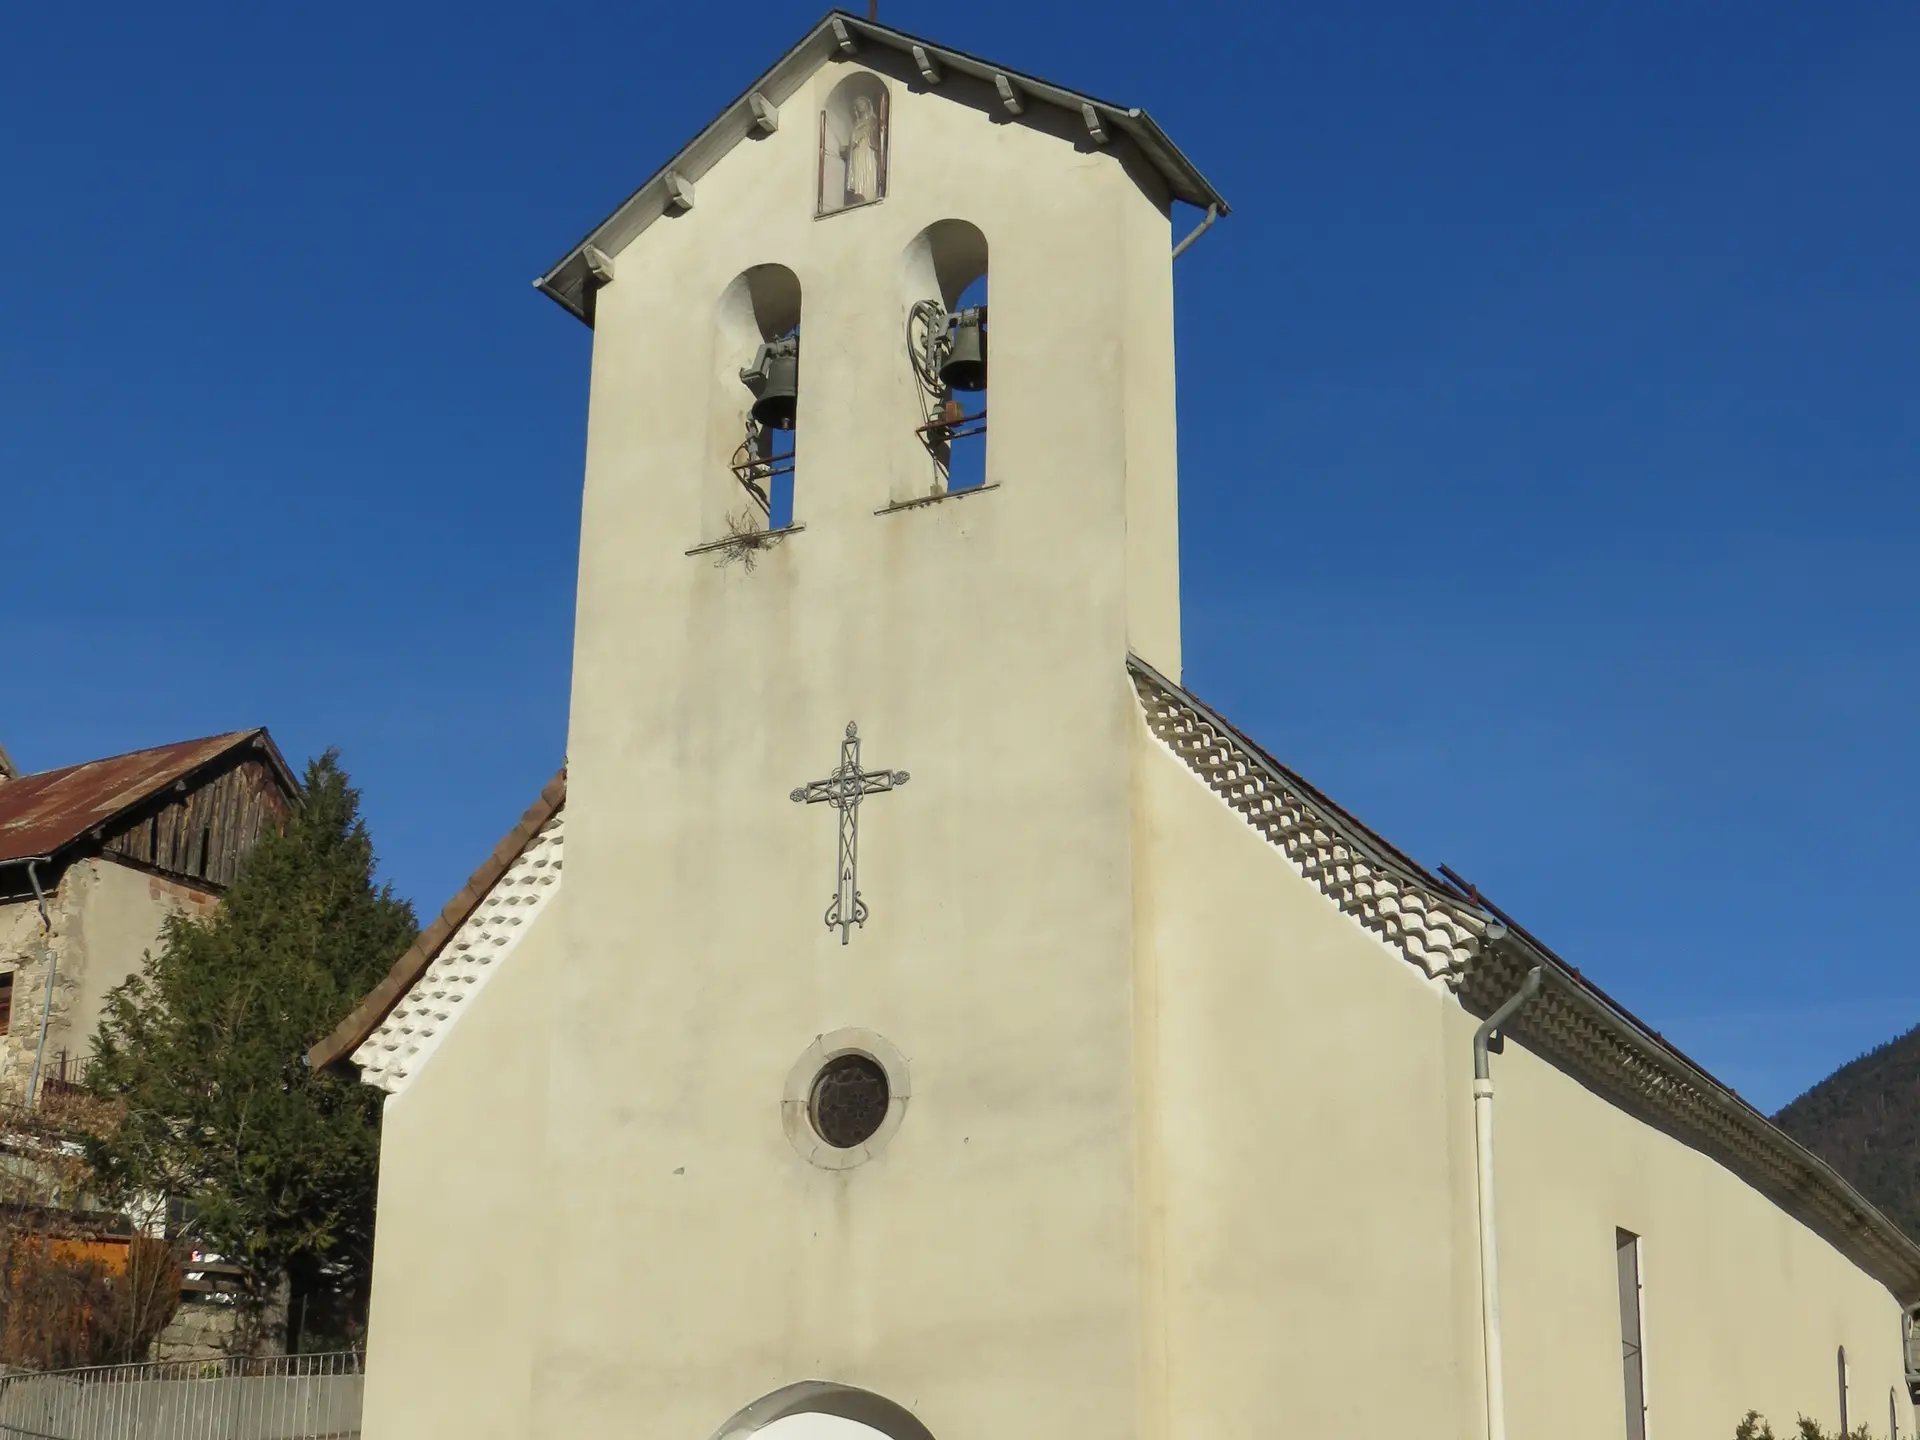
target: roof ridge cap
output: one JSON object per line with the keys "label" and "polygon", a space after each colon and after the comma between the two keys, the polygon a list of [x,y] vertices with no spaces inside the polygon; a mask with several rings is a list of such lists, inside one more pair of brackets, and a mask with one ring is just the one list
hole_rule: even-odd
{"label": "roof ridge cap", "polygon": [[[237,745],[241,741],[266,732],[266,726],[258,726],[248,729],[222,732],[136,748],[107,755],[97,756],[81,761],[40,771],[26,772],[15,771],[13,778],[21,781],[42,779],[94,765],[105,764],[166,750],[207,744],[216,741],[231,741]],[[5,749],[0,747],[0,757],[6,757]]]}

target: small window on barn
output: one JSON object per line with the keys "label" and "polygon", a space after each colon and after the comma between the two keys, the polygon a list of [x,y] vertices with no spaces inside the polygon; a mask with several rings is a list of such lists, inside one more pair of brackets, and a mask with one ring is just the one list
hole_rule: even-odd
{"label": "small window on barn", "polygon": [[0,1035],[9,1034],[14,977],[14,972],[0,973]]}

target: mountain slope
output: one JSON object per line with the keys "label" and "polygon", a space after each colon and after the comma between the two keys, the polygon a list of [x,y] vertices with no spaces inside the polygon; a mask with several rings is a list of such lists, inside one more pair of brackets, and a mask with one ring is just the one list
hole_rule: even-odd
{"label": "mountain slope", "polygon": [[1920,1028],[1913,1029],[1838,1069],[1788,1105],[1774,1117],[1776,1123],[1829,1164],[1911,1236],[1920,1239]]}

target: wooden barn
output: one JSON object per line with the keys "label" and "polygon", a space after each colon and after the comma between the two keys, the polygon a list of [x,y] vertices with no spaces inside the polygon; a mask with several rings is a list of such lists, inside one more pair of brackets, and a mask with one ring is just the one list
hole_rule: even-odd
{"label": "wooden barn", "polygon": [[37,1096],[76,1079],[108,990],[135,971],[170,913],[208,913],[263,833],[282,823],[297,793],[295,778],[263,727],[173,744],[24,776],[0,756],[0,1103],[33,1104]]}

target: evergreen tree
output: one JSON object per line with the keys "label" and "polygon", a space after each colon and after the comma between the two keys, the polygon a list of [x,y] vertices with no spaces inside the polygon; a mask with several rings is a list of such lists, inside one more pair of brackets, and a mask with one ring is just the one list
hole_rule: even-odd
{"label": "evergreen tree", "polygon": [[88,1085],[125,1105],[122,1123],[89,1146],[99,1189],[111,1201],[163,1196],[178,1204],[187,1238],[247,1269],[256,1315],[285,1281],[289,1284],[289,1348],[301,1329],[335,1332],[362,1314],[370,1267],[378,1152],[379,1096],[348,1077],[311,1072],[303,1052],[351,1009],[417,935],[412,907],[373,881],[374,855],[355,791],[331,751],[310,765],[285,829],[262,837],[214,914],[202,921],[173,917],[139,972],[110,993],[95,1040]]}

